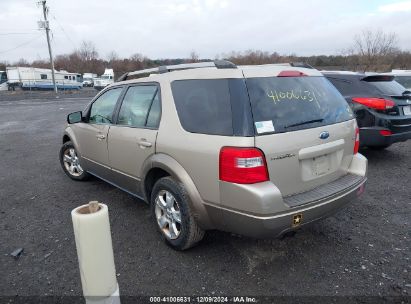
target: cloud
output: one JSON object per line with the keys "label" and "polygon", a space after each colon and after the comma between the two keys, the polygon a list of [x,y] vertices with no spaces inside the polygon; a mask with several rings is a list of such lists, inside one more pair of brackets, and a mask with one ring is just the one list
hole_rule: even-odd
{"label": "cloud", "polygon": [[380,6],[378,9],[379,12],[391,13],[400,12],[406,12],[411,11],[411,1],[405,1],[401,2],[398,2]]}
{"label": "cloud", "polygon": [[[253,49],[286,54],[310,55],[317,54],[335,54],[351,45],[354,36],[366,28],[380,29],[398,34],[401,49],[411,49],[411,36],[409,32],[411,25],[411,14],[405,10],[402,3],[410,3],[411,1],[401,2],[401,9],[385,8],[398,3],[380,6],[381,2],[373,0],[348,0],[340,1],[318,0],[305,1],[301,0],[260,0],[252,2],[248,0],[121,0],[114,1],[88,0],[73,0],[69,1],[47,0],[50,10],[50,20],[53,36],[54,55],[72,52],[84,40],[90,40],[94,42],[101,56],[105,57],[113,50],[122,57],[127,57],[135,53],[140,53],[153,58],[187,57],[193,49],[203,58],[212,58],[223,53]],[[10,49],[23,43],[38,35],[37,21],[41,19],[41,9],[36,7],[35,0],[14,0],[3,3],[0,12],[0,34],[6,32],[35,32],[27,35],[0,35],[0,61],[7,60],[13,61],[23,58],[30,60],[48,57],[45,37],[41,37],[27,46],[2,54],[1,51]]]}

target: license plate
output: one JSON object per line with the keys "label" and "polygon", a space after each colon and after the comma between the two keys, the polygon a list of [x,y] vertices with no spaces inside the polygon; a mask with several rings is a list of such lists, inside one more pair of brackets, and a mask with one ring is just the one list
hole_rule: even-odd
{"label": "license plate", "polygon": [[313,171],[314,175],[322,175],[326,173],[330,170],[329,157],[328,158],[325,154],[324,156],[318,156],[320,157],[313,158]]}
{"label": "license plate", "polygon": [[404,115],[411,115],[411,105],[409,106],[404,106],[403,109]]}

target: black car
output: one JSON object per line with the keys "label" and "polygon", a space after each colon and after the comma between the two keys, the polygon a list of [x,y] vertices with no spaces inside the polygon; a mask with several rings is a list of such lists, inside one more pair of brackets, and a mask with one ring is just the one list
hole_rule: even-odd
{"label": "black car", "polygon": [[360,129],[360,146],[378,149],[383,149],[396,142],[405,141],[411,138],[411,92],[394,80],[394,76],[386,75],[369,75],[360,73],[328,72],[324,72],[324,74],[341,93],[346,99],[356,116],[358,125]]}

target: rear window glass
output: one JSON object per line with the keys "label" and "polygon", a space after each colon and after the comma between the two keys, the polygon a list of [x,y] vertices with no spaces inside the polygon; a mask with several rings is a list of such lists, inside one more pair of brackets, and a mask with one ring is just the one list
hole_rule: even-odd
{"label": "rear window glass", "polygon": [[379,89],[383,94],[395,96],[401,96],[406,89],[400,84],[397,81],[393,80],[394,81],[368,81],[368,83]]}
{"label": "rear window glass", "polygon": [[411,89],[411,76],[397,76],[396,75],[395,80],[398,82],[406,88],[409,89]]}
{"label": "rear window glass", "polygon": [[279,133],[317,127],[342,122],[353,118],[352,112],[346,101],[334,86],[324,77],[267,77],[265,78],[248,78],[246,81],[249,93],[256,130],[257,134],[268,133]]}
{"label": "rear window glass", "polygon": [[233,135],[232,115],[231,108],[229,84],[229,79],[209,79],[205,80],[180,80],[172,82],[171,86],[173,95],[179,118],[183,128],[188,132],[217,135]]}

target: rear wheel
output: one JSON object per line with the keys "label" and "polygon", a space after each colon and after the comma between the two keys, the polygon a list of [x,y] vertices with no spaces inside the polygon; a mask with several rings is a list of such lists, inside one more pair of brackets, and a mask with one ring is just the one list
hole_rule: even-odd
{"label": "rear wheel", "polygon": [[62,167],[64,171],[68,176],[74,180],[84,180],[88,178],[89,174],[85,172],[80,163],[80,160],[77,152],[74,146],[71,141],[67,141],[69,142],[64,143],[60,151],[60,162]]}
{"label": "rear wheel", "polygon": [[188,199],[184,186],[170,177],[165,177],[158,180],[154,186],[151,196],[151,209],[154,220],[159,231],[167,244],[177,250],[185,250],[197,244],[204,237],[204,231],[198,225],[189,206]]}

